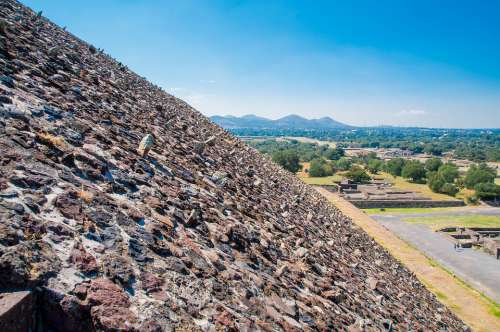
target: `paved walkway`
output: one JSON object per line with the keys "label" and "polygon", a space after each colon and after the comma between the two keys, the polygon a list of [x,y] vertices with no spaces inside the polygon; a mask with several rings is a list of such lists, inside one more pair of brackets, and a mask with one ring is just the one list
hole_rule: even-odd
{"label": "paved walkway", "polygon": [[448,210],[443,210],[434,212],[420,213],[397,213],[391,214],[388,212],[381,214],[371,214],[372,218],[379,219],[379,217],[396,217],[400,219],[405,218],[421,217],[438,216],[455,216],[478,215],[482,215],[493,216],[497,215],[500,216],[500,208],[492,207],[463,207],[459,208],[455,208]]}
{"label": "paved walkway", "polygon": [[[403,218],[414,217],[418,215],[397,214],[399,215],[377,215],[372,217],[388,229],[404,240],[410,243],[468,283],[472,286],[500,304],[500,261],[493,256],[487,254],[473,249],[463,249],[455,250],[453,241],[446,235],[442,233],[436,232],[426,225],[409,223],[402,221]],[[431,216],[434,214],[423,214],[417,216]]]}
{"label": "paved walkway", "polygon": [[341,210],[345,215],[350,217],[356,225],[360,227],[371,236],[416,275],[419,280],[456,314],[477,332],[493,332],[500,331],[500,318],[494,314],[496,307],[476,291],[462,283],[437,264],[433,264],[423,253],[407,243],[369,216],[342,198],[322,188],[316,187],[318,191]]}

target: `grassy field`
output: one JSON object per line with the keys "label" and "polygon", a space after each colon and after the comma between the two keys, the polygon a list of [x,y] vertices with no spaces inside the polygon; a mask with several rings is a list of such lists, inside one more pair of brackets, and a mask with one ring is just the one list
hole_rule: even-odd
{"label": "grassy field", "polygon": [[495,180],[495,183],[498,185],[500,185],[500,178],[497,177]]}
{"label": "grassy field", "polygon": [[368,214],[402,214],[425,213],[430,213],[460,209],[461,208],[451,207],[443,207],[441,208],[386,208],[382,210],[379,208],[363,209],[364,212]]}
{"label": "grassy field", "polygon": [[400,177],[396,177],[384,172],[379,173],[374,177],[383,179],[389,182],[393,183],[394,188],[402,190],[414,191],[420,193],[422,196],[427,197],[433,200],[453,200],[456,198],[446,195],[432,192],[426,184],[422,184],[412,183]]}
{"label": "grassy field", "polygon": [[420,217],[404,218],[403,220],[410,223],[414,223],[427,225],[433,229],[437,229],[449,226],[472,227],[500,227],[500,216],[480,215],[451,216],[441,216],[436,215],[431,217]]}
{"label": "grassy field", "polygon": [[304,181],[306,183],[312,185],[330,185],[334,184],[334,181],[340,181],[342,180],[342,176],[338,175],[332,175],[334,176],[322,177],[300,177],[300,179]]}
{"label": "grassy field", "polygon": [[301,171],[297,173],[297,176],[306,183],[312,185],[331,185],[336,181],[341,181],[342,179],[342,175],[336,174],[332,176],[324,177],[309,177],[309,173],[304,172],[309,169],[310,163],[308,162],[304,162],[306,163],[302,163],[302,169]]}

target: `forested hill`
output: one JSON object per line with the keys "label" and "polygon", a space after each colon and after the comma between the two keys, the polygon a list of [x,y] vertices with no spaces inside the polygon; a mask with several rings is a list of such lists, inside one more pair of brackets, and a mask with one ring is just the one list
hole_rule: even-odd
{"label": "forested hill", "polygon": [[290,115],[274,120],[269,119],[252,115],[246,115],[241,117],[229,116],[212,116],[211,120],[223,127],[228,129],[235,128],[282,129],[304,129],[308,130],[315,129],[348,129],[353,127],[339,122],[329,117],[324,117],[317,119],[307,119],[297,115]]}

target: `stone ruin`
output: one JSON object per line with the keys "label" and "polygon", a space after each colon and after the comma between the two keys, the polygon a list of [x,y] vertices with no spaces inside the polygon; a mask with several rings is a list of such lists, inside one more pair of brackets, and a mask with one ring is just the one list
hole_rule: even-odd
{"label": "stone ruin", "polygon": [[434,200],[423,195],[419,192],[394,188],[393,184],[389,183],[384,180],[371,180],[370,183],[362,184],[353,183],[350,181],[343,181],[337,184],[334,190],[332,185],[328,190],[333,191],[338,191],[339,195],[347,200],[358,208],[404,208],[427,207],[456,207],[466,205],[462,200],[455,199],[443,200]]}
{"label": "stone ruin", "polygon": [[417,280],[415,276],[310,187],[210,121],[187,104],[163,91],[93,46],[84,42],[14,0],[0,1],[0,292],[0,327],[4,330],[23,331],[35,325],[39,331],[414,331],[464,331],[468,328]]}
{"label": "stone ruin", "polygon": [[497,258],[495,259],[500,259],[500,228],[496,227],[447,227],[437,230],[446,234],[454,241],[457,246],[464,248],[471,248],[474,246],[481,249],[485,252]]}

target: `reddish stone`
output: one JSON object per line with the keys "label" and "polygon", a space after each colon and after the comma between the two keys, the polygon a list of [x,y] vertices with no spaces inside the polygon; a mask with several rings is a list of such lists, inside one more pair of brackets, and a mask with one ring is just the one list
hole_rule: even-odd
{"label": "reddish stone", "polygon": [[70,261],[82,272],[86,274],[90,274],[98,271],[99,270],[96,259],[89,253],[88,253],[80,242],[76,242],[70,256]]}
{"label": "reddish stone", "polygon": [[100,306],[92,307],[91,311],[91,315],[94,326],[95,329],[101,331],[139,331],[136,327],[138,322],[138,318],[133,312],[126,308],[119,306],[109,305],[102,305]]}
{"label": "reddish stone", "polygon": [[59,210],[64,217],[72,219],[77,219],[81,218],[81,202],[79,202],[77,198],[76,193],[72,192],[69,192],[59,195],[56,200],[55,205]]}
{"label": "reddish stone", "polygon": [[169,297],[168,296],[167,292],[164,290],[160,290],[158,291],[154,291],[149,294],[151,297],[159,301],[167,301]]}
{"label": "reddish stone", "polygon": [[102,305],[110,306],[112,305],[127,308],[130,306],[129,298],[125,292],[118,286],[108,279],[100,278],[98,279],[92,280],[90,287],[87,294],[87,299],[89,304],[93,306]]}
{"label": "reddish stone", "polygon": [[150,292],[161,289],[159,288],[164,284],[164,280],[157,276],[151,273],[147,272],[142,272],[140,278],[142,283],[142,287],[145,291]]}
{"label": "reddish stone", "polygon": [[223,311],[215,316],[214,317],[214,321],[224,327],[226,331],[237,331],[237,329],[235,325],[235,320],[232,314],[225,310],[223,310]]}
{"label": "reddish stone", "polygon": [[88,282],[83,282],[81,283],[76,285],[72,292],[72,293],[80,299],[85,299],[87,295],[88,290],[90,286],[90,283]]}

